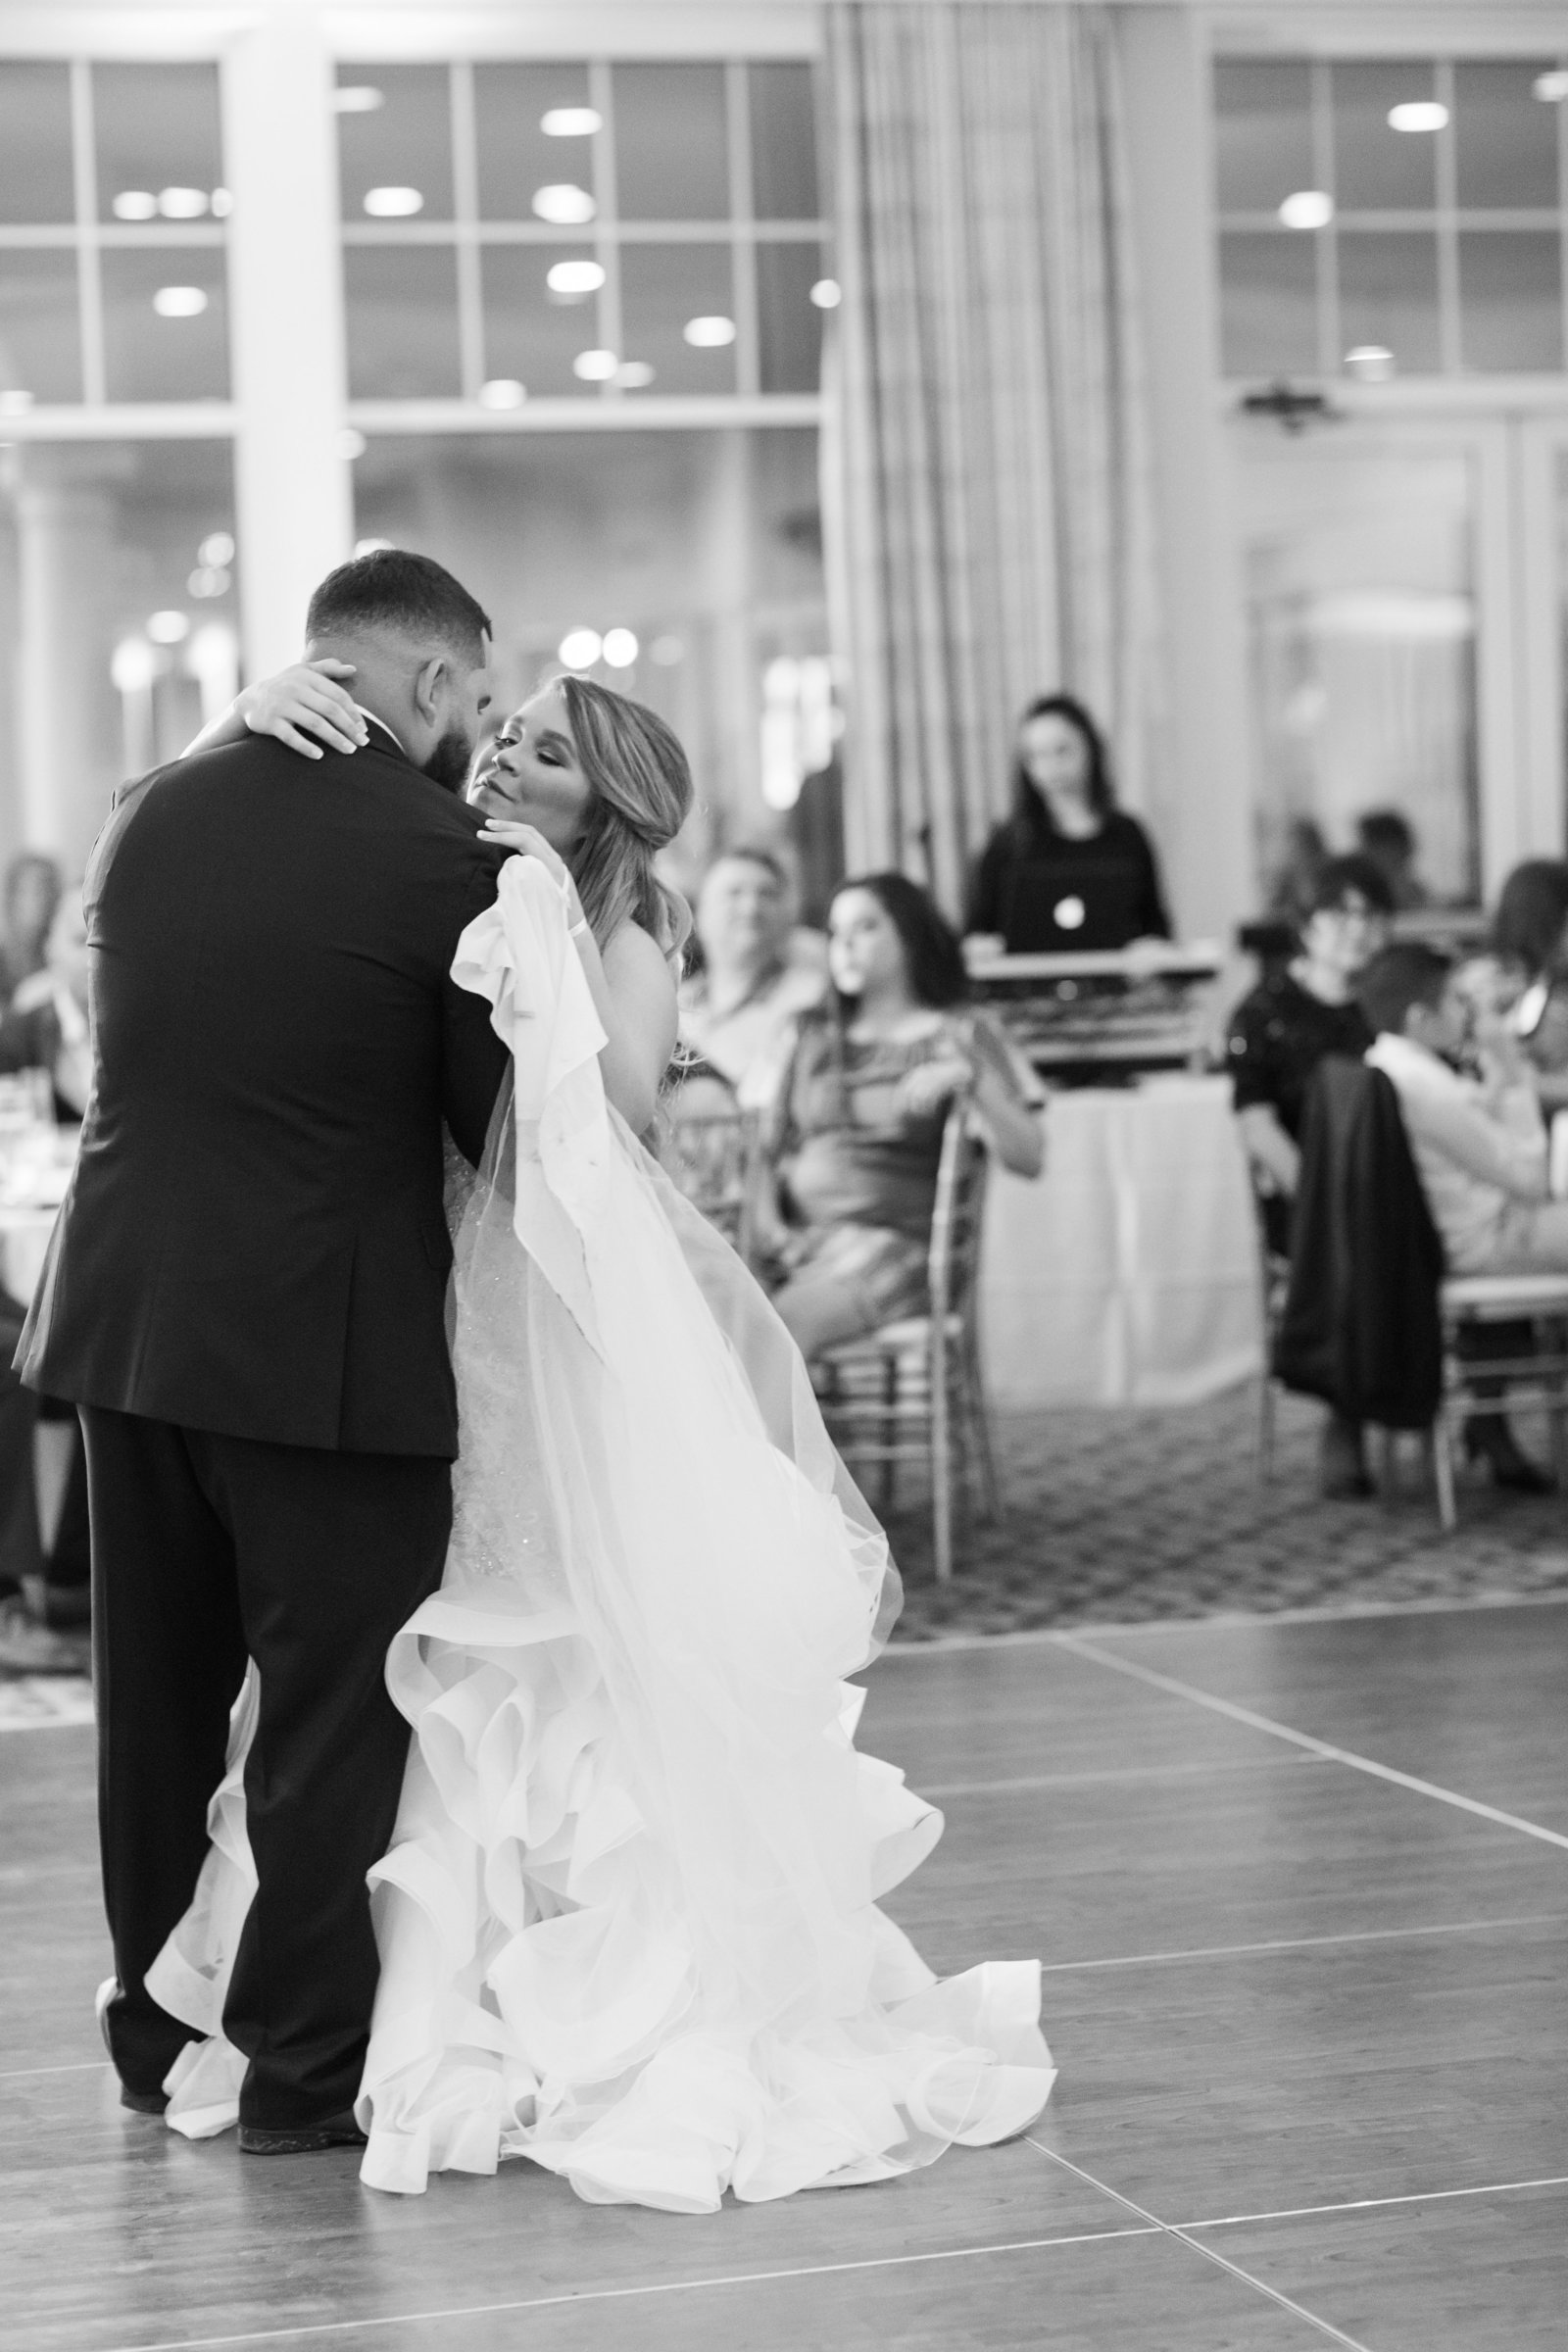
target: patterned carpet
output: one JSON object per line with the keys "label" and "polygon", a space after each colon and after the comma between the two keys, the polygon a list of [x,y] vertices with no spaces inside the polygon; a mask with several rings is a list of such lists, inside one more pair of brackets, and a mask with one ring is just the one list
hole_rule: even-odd
{"label": "patterned carpet", "polygon": [[[1250,1385],[1197,1407],[1172,1410],[1071,1409],[997,1418],[1006,1515],[1002,1528],[968,1525],[959,1536],[960,1564],[946,1590],[932,1580],[928,1508],[913,1490],[886,1516],[908,1593],[896,1639],[920,1642],[946,1634],[1001,1633],[1038,1627],[1568,1591],[1568,1500],[1500,1495],[1475,1471],[1460,1472],[1458,1529],[1445,1538],[1438,1525],[1429,1470],[1413,1439],[1401,1441],[1396,1494],[1361,1502],[1326,1502],[1317,1494],[1315,1451],[1321,1408],[1296,1397],[1282,1402],[1274,1475],[1266,1486],[1258,1477],[1256,1389]],[[1539,1460],[1545,1455],[1544,1430],[1522,1420],[1516,1434]]]}

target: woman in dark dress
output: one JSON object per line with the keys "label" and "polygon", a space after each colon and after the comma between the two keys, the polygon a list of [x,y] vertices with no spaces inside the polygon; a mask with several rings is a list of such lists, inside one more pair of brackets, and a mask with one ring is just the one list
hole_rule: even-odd
{"label": "woman in dark dress", "polygon": [[1153,849],[1139,820],[1115,806],[1104,741],[1090,714],[1073,696],[1057,692],[1031,703],[1020,723],[1013,783],[1014,812],[994,833],[979,861],[969,909],[968,932],[1002,939],[1008,954],[1082,948],[1122,949],[1141,939],[1169,939],[1172,930]]}
{"label": "woman in dark dress", "polygon": [[[1291,1207],[1299,1177],[1301,1133],[1309,1082],[1319,1063],[1332,1054],[1359,1059],[1372,1042],[1372,1033],[1353,995],[1354,981],[1369,958],[1386,943],[1394,910],[1392,891],[1380,867],[1359,854],[1329,859],[1316,878],[1298,955],[1286,967],[1269,973],[1238,1005],[1228,1027],[1227,1061],[1233,1080],[1235,1104],[1271,1250],[1289,1255]],[[1370,1494],[1360,1425],[1331,1411],[1323,1429],[1320,1481],[1325,1494],[1343,1498]]]}

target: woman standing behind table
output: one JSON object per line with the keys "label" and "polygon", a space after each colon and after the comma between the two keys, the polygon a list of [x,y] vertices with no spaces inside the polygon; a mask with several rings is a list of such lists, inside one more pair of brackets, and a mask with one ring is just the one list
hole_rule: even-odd
{"label": "woman standing behind table", "polygon": [[1001,940],[1008,954],[1123,949],[1141,940],[1172,937],[1154,850],[1139,820],[1116,807],[1104,740],[1086,709],[1068,693],[1054,693],[1032,703],[1020,722],[1013,781],[1014,811],[994,833],[979,861],[969,911],[968,932]]}
{"label": "woman standing behind table", "polygon": [[828,955],[834,1001],[803,1021],[779,1097],[774,1142],[784,1224],[776,1240],[787,1276],[772,1301],[806,1358],[926,1305],[927,1261],[944,1127],[953,1098],[971,1087],[974,1114],[991,1150],[1011,1172],[1035,1178],[1044,1164],[1042,1137],[1005,1046],[985,1020],[965,1008],[968,981],[957,940],[925,892],[901,874],[881,872],[844,883],[830,907]]}

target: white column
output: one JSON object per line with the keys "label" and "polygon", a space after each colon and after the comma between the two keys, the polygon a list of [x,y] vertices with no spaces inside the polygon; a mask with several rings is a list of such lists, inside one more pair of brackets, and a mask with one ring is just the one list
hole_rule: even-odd
{"label": "white column", "polygon": [[1122,65],[1150,397],[1165,640],[1168,753],[1156,775],[1156,815],[1178,931],[1189,937],[1223,936],[1254,906],[1256,896],[1249,762],[1243,580],[1233,518],[1227,451],[1218,401],[1218,347],[1208,55],[1197,8],[1143,4],[1114,10]]}
{"label": "white column", "polygon": [[320,577],[353,551],[351,469],[341,448],[345,378],[335,124],[330,103],[332,69],[318,13],[299,0],[274,0],[223,57],[222,83],[225,169],[234,204],[228,232],[233,388],[240,415],[235,456],[238,564],[245,669],[254,678],[298,657],[308,597]]}
{"label": "white column", "polygon": [[108,625],[98,604],[102,586],[113,579],[116,536],[113,483],[119,452],[26,450],[18,467],[14,493],[19,607],[16,678],[21,846],[57,855],[70,874],[79,874],[120,778],[120,715],[109,678]]}

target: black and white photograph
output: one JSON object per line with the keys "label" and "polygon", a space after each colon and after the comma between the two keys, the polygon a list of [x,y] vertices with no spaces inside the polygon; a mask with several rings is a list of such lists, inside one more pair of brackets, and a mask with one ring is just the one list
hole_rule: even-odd
{"label": "black and white photograph", "polygon": [[1568,0],[0,0],[0,2342],[34,2352],[1564,2352],[1568,2330]]}

